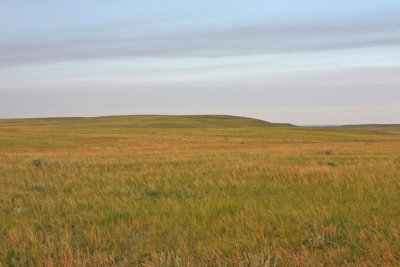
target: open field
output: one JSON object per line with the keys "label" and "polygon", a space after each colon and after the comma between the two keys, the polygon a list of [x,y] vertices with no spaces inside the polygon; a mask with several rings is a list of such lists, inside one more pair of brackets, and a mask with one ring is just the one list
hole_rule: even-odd
{"label": "open field", "polygon": [[24,120],[0,120],[0,266],[198,266],[396,266],[400,264],[400,127],[346,128],[302,128],[231,117],[137,117],[119,117]]}

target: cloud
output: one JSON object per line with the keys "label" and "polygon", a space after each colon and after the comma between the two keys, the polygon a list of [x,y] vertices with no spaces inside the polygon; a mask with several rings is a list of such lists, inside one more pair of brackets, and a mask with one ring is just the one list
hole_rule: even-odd
{"label": "cloud", "polygon": [[400,20],[390,18],[371,22],[365,20],[349,21],[320,24],[279,25],[253,25],[214,29],[188,29],[170,28],[157,26],[153,28],[140,25],[127,25],[94,29],[82,29],[77,32],[61,32],[53,36],[37,36],[28,40],[0,41],[0,67],[4,67],[27,64],[94,59],[149,57],[214,57],[255,54],[270,54],[319,51],[337,49],[351,49],[381,46],[400,46]]}

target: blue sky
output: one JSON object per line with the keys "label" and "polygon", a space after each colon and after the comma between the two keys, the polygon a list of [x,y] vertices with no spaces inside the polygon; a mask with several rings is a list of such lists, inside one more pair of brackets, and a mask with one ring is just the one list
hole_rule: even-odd
{"label": "blue sky", "polygon": [[325,1],[318,0],[278,1],[88,1],[43,1],[2,0],[0,4],[0,117],[88,116],[118,114],[229,114],[255,117],[271,121],[306,124],[400,123],[400,15],[400,1],[347,0]]}

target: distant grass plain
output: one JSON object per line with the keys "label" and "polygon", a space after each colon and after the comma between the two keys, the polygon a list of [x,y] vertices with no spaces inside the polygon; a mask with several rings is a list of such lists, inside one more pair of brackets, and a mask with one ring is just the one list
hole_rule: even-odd
{"label": "distant grass plain", "polygon": [[324,128],[296,127],[286,124],[274,124],[252,119],[228,116],[113,116],[94,118],[22,119],[0,121],[0,266],[270,266],[400,266],[400,127],[395,125],[381,126],[359,126]]}

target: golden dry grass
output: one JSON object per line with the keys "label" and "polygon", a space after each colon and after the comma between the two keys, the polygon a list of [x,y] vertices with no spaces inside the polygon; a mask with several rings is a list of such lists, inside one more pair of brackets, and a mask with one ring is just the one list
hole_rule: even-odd
{"label": "golden dry grass", "polygon": [[70,122],[0,121],[0,266],[289,266],[400,266],[400,135],[392,131],[360,129],[314,129],[290,127],[214,128],[139,128],[113,123],[111,118],[95,125],[77,121]]}

